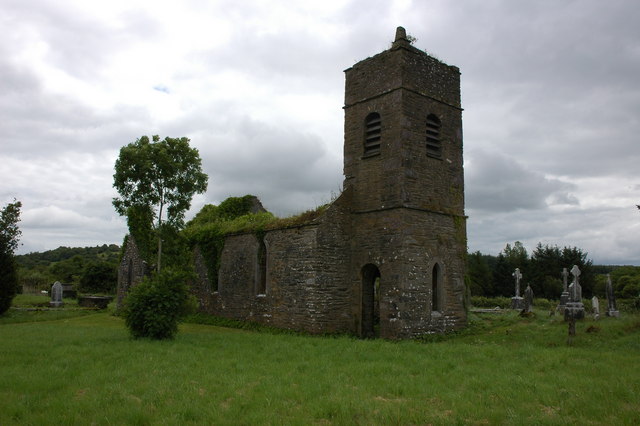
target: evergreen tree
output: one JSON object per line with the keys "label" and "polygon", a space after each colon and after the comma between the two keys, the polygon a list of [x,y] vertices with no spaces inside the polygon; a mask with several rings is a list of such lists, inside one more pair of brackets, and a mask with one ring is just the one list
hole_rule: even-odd
{"label": "evergreen tree", "polygon": [[511,297],[515,295],[515,285],[512,274],[513,274],[514,270],[502,252],[497,257],[495,268],[493,271],[494,287],[496,296],[500,296]]}
{"label": "evergreen tree", "polygon": [[478,251],[472,253],[467,256],[467,267],[468,281],[470,284],[471,294],[475,296],[495,296],[494,282],[492,272],[484,256]]}

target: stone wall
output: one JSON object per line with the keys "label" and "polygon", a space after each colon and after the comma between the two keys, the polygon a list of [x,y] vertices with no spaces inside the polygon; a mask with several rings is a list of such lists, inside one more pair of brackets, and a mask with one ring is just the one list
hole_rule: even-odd
{"label": "stone wall", "polygon": [[117,286],[117,297],[116,304],[119,310],[122,306],[123,300],[130,288],[141,282],[144,277],[147,273],[147,264],[142,258],[133,237],[130,234],[127,239],[125,250],[118,269]]}
{"label": "stone wall", "polygon": [[[319,220],[299,226],[268,231],[263,235],[250,234],[232,235],[226,238],[220,261],[218,291],[212,294],[209,302],[201,302],[201,306],[208,305],[207,311],[215,315],[240,320],[247,320],[282,328],[304,330],[314,333],[337,332],[356,332],[355,319],[351,311],[352,297],[351,290],[344,279],[348,265],[346,235],[342,227],[346,214],[342,206],[343,202],[339,200],[331,206]],[[262,267],[259,259],[260,236],[266,249],[266,261]],[[258,291],[260,277],[263,273],[266,277],[266,290],[263,294]],[[201,267],[201,279],[205,281],[205,268]]]}

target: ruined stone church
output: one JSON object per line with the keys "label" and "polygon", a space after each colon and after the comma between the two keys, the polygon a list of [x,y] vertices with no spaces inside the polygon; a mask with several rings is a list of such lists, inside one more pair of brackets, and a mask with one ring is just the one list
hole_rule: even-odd
{"label": "ruined stone church", "polygon": [[[211,287],[201,260],[196,255],[196,265],[200,278],[193,288],[202,309],[213,315],[313,333],[348,333],[361,336],[398,339],[457,329],[466,325],[464,270],[466,247],[466,220],[464,209],[463,144],[459,69],[442,62],[413,46],[400,26],[390,49],[357,63],[346,70],[344,138],[344,191],[320,216],[309,222],[267,231],[260,235],[252,233],[225,236],[216,288]],[[119,298],[140,279],[143,269],[135,255],[135,245],[131,239],[119,270]]]}

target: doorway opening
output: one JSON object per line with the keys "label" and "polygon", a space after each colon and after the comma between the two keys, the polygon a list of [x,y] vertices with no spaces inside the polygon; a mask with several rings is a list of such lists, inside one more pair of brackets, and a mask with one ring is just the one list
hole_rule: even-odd
{"label": "doorway opening", "polygon": [[380,333],[380,272],[377,266],[371,264],[367,264],[361,269],[362,281],[362,296],[361,337],[366,338],[372,338],[379,337]]}

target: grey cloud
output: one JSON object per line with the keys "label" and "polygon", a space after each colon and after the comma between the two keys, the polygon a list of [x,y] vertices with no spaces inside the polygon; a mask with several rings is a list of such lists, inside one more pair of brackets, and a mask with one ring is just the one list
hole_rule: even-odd
{"label": "grey cloud", "polygon": [[505,212],[523,209],[545,209],[550,201],[575,204],[577,202],[570,192],[572,185],[555,179],[549,179],[542,174],[528,169],[517,159],[509,157],[501,153],[476,149],[467,153],[466,171],[465,179],[466,183],[467,205],[469,210]]}
{"label": "grey cloud", "polygon": [[279,214],[290,214],[298,211],[303,207],[309,208],[327,201],[332,191],[339,187],[342,177],[340,168],[341,160],[330,154],[322,141],[317,136],[289,128],[285,125],[278,126],[270,125],[245,117],[240,117],[227,127],[224,133],[204,142],[204,147],[200,149],[205,170],[210,176],[209,194],[215,199],[220,200],[230,196],[237,196],[249,193],[259,196],[265,204]]}
{"label": "grey cloud", "polygon": [[144,38],[150,38],[159,34],[161,25],[150,18],[142,10],[129,10],[121,14],[119,26],[110,26],[103,21],[85,13],[71,4],[55,3],[37,0],[28,2],[10,1],[2,6],[2,10],[8,23],[18,30],[6,37],[5,41],[22,46],[27,41],[22,37],[36,37],[41,44],[52,64],[69,75],[84,79],[94,79],[101,74],[109,56],[117,52],[121,47]]}
{"label": "grey cloud", "polygon": [[0,133],[2,140],[0,155],[28,156],[30,158],[49,157],[74,151],[88,152],[98,150],[115,149],[132,134],[137,134],[149,120],[149,116],[143,108],[120,105],[110,111],[102,112],[95,111],[94,106],[62,94],[57,94],[46,91],[35,75],[0,58],[0,114],[3,118],[0,122]]}
{"label": "grey cloud", "polygon": [[[484,253],[496,255],[503,250],[507,242],[521,241],[530,253],[538,243],[561,246],[575,246],[583,249],[596,264],[637,264],[637,242],[635,236],[640,229],[640,224],[633,209],[607,208],[585,210],[577,207],[560,212],[530,211],[523,211],[500,213],[483,213],[470,216],[468,223],[469,250],[474,251],[479,250]],[[610,227],[611,223],[618,223],[618,227]]]}
{"label": "grey cloud", "polygon": [[[634,205],[606,210],[594,208],[603,185],[590,189],[589,178],[602,182],[624,182],[627,187],[607,196],[615,206],[626,202],[637,176],[640,97],[637,81],[640,69],[640,8],[630,1],[600,0],[515,2],[508,0],[473,2],[428,1],[403,4],[381,0],[344,2],[342,7],[312,16],[308,4],[193,0],[180,16],[196,13],[229,24],[230,37],[225,46],[199,51],[189,46],[174,53],[185,59],[148,79],[148,90],[169,107],[155,116],[154,108],[142,104],[101,105],[89,94],[81,99],[52,92],[36,64],[25,64],[23,55],[35,40],[50,50],[42,57],[48,67],[103,91],[118,85],[106,74],[125,46],[148,45],[153,50],[185,28],[154,20],[165,14],[128,3],[113,21],[71,4],[6,0],[2,4],[2,22],[12,28],[0,42],[0,160],[3,164],[0,197],[25,201],[24,243],[34,249],[121,241],[125,223],[115,215],[111,205],[111,174],[118,149],[142,135],[188,136],[201,153],[204,168],[211,177],[208,194],[197,198],[198,205],[248,193],[258,195],[269,209],[284,216],[326,202],[342,183],[341,117],[327,113],[317,120],[296,112],[303,109],[324,113],[308,103],[321,99],[327,109],[342,106],[343,69],[390,46],[396,25],[402,25],[418,39],[416,46],[433,53],[462,71],[469,247],[496,254],[509,242],[521,240],[531,247],[543,238],[550,243],[582,246],[596,259],[638,259],[638,250],[629,235],[637,234],[638,213]],[[250,100],[215,85],[220,81],[241,82],[234,92],[249,88]],[[297,18],[284,21],[277,15],[278,9]],[[78,224],[75,230],[61,222]],[[170,89],[162,94],[153,87]]]}
{"label": "grey cloud", "polygon": [[[624,1],[601,2],[592,0],[577,2],[559,2],[555,1],[523,2],[497,1],[478,3],[457,3],[446,8],[437,27],[432,30],[426,28],[425,45],[444,51],[462,71],[464,117],[479,116],[466,121],[465,140],[467,146],[476,146],[478,138],[491,141],[492,145],[511,156],[522,158],[536,170],[555,175],[591,176],[618,173],[629,176],[634,175],[640,156],[636,135],[640,134],[640,125],[635,112],[640,109],[640,91],[637,84],[637,76],[640,72],[640,9]],[[451,39],[445,27],[458,26],[466,37]],[[427,14],[431,7],[425,5],[423,13]],[[619,152],[625,152],[625,157],[620,159]]]}

